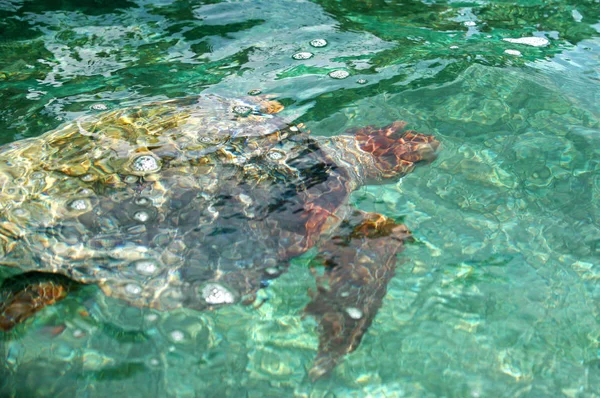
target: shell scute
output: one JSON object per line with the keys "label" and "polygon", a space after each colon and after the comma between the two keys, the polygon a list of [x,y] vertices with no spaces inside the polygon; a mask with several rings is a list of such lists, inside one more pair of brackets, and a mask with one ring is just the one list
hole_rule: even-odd
{"label": "shell scute", "polygon": [[[327,168],[328,158],[297,128],[289,129],[284,122],[271,114],[282,109],[275,103],[260,100],[255,104],[213,96],[202,96],[196,99],[185,99],[105,112],[74,121],[37,138],[28,139],[0,148],[0,246],[4,255],[1,263],[30,271],[58,273],[84,283],[97,283],[107,295],[120,298],[134,305],[166,309],[183,306],[203,308],[235,301],[252,290],[249,286],[279,275],[282,262],[305,249],[305,233],[315,233],[302,215],[305,201],[319,192],[307,191],[307,186],[328,186],[327,173],[315,172]],[[19,190],[13,189],[17,178],[24,178]]]}

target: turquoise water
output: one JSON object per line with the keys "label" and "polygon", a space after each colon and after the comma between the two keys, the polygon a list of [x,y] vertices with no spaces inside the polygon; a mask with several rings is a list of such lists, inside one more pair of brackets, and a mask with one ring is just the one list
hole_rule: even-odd
{"label": "turquoise water", "polygon": [[[315,281],[309,270],[310,254],[296,260],[290,270],[261,294],[270,299],[258,309],[236,305],[206,314],[184,309],[166,313],[129,307],[90,285],[0,339],[0,396],[101,397],[105,396],[240,397],[290,396],[531,397],[594,397],[600,395],[600,170],[600,4],[596,1],[280,1],[46,1],[0,0],[0,143],[40,135],[80,115],[203,92],[238,97],[257,88],[286,104],[282,116],[291,121],[304,122],[314,135],[337,135],[352,127],[404,119],[412,129],[435,136],[443,143],[438,160],[393,184],[364,187],[352,196],[357,207],[404,220],[418,240],[406,249],[380,312],[360,345],[327,379],[313,383],[305,376],[318,347],[314,321],[301,315]],[[503,38],[542,37],[544,46],[511,43]],[[349,77],[335,80],[328,72],[346,70]],[[314,54],[305,61],[291,58],[300,51]],[[326,47],[310,46],[313,39],[326,39]],[[1,269],[2,278],[13,271]]]}

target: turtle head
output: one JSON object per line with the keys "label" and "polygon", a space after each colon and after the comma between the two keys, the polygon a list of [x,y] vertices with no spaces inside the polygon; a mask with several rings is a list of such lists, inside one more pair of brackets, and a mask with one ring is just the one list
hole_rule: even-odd
{"label": "turtle head", "polygon": [[415,163],[423,161],[428,162],[435,159],[437,150],[440,144],[433,136],[418,133],[412,130],[402,131],[406,124],[402,121],[397,121],[381,128],[370,126],[352,129],[341,135],[327,139],[328,143],[323,147],[330,156],[340,164],[346,165],[349,172],[359,184],[390,178],[399,178],[413,170]]}
{"label": "turtle head", "polygon": [[415,163],[422,161],[428,162],[435,159],[437,150],[440,144],[433,136],[418,133],[412,130],[402,131],[407,123],[403,121],[396,121],[382,128],[369,126],[355,130],[354,137],[358,146],[361,150],[370,154],[372,158],[374,169],[367,174],[376,174],[370,177],[389,178],[400,177],[410,172],[414,167]]}

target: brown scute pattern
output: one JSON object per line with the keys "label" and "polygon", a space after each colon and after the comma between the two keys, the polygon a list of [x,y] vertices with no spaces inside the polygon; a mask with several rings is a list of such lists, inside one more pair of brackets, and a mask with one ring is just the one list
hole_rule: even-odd
{"label": "brown scute pattern", "polygon": [[403,121],[396,121],[391,124],[382,128],[378,128],[371,126],[355,130],[356,139],[361,149],[373,155],[376,167],[380,170],[382,177],[388,178],[394,176],[403,175],[411,171],[414,167],[414,163],[421,161],[429,161],[435,159],[435,153],[439,146],[439,142],[432,136],[428,135],[420,134],[412,130],[402,132],[407,123]]}

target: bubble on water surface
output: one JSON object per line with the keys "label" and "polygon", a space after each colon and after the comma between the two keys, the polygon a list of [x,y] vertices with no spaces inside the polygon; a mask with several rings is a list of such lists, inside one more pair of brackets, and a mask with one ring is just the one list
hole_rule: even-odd
{"label": "bubble on water surface", "polygon": [[549,44],[549,40],[543,37],[522,37],[520,38],[504,38],[503,41],[509,42],[515,44],[522,44],[537,47],[543,47]]}
{"label": "bubble on water surface", "polygon": [[139,211],[134,213],[133,217],[135,220],[143,223],[147,221],[150,217],[147,211]]}
{"label": "bubble on water surface", "polygon": [[142,292],[142,288],[139,285],[131,283],[125,286],[125,290],[128,294],[136,296],[138,295]]}
{"label": "bubble on water surface", "polygon": [[259,89],[253,89],[249,91],[248,90],[247,94],[253,96],[261,94],[263,92]]}
{"label": "bubble on water surface", "polygon": [[235,300],[234,295],[227,289],[223,286],[219,284],[214,283],[210,283],[205,285],[201,292],[202,296],[208,304],[218,304],[233,303]]}
{"label": "bubble on water surface", "polygon": [[149,322],[153,322],[157,320],[158,319],[158,315],[156,314],[151,313],[151,314],[146,315],[145,319]]}
{"label": "bubble on water surface", "polygon": [[324,39],[315,39],[311,41],[310,40],[310,45],[317,48],[324,47],[329,43]]}
{"label": "bubble on water surface", "polygon": [[365,79],[359,79],[358,78],[357,83],[362,85],[367,83],[368,81]]}
{"label": "bubble on water surface", "polygon": [[238,105],[233,108],[233,112],[241,116],[245,116],[249,115],[252,111],[252,108],[248,106],[242,105]]}
{"label": "bubble on water surface", "polygon": [[338,79],[343,79],[347,78],[350,74],[350,73],[344,70],[335,70],[337,71],[333,71],[328,74],[331,78]]}
{"label": "bubble on water surface", "polygon": [[90,109],[99,111],[103,111],[108,109],[108,108],[105,104],[99,103],[98,103],[90,106]]}
{"label": "bubble on water surface", "polygon": [[472,27],[476,26],[476,22],[472,21],[466,21],[465,23],[464,21],[464,26],[471,27]]}
{"label": "bubble on water surface", "polygon": [[278,151],[270,151],[267,155],[270,159],[275,160],[280,160],[284,158],[284,154]]}
{"label": "bubble on water surface", "polygon": [[135,270],[139,273],[145,275],[151,275],[155,273],[158,268],[155,262],[154,262],[150,260],[140,260],[135,263]]}
{"label": "bubble on water surface", "polygon": [[85,210],[89,207],[88,206],[87,202],[83,199],[74,199],[69,205],[70,208],[74,210]]}
{"label": "bubble on water surface", "polygon": [[150,173],[158,171],[160,169],[160,165],[156,158],[150,155],[143,155],[136,158],[132,163],[131,167],[135,172],[146,173]]}
{"label": "bubble on water surface", "polygon": [[517,50],[508,49],[503,52],[509,55],[518,56],[522,56],[522,54],[521,52]]}
{"label": "bubble on water surface", "polygon": [[293,59],[298,60],[305,60],[309,59],[313,57],[313,54],[309,52],[300,52],[293,55],[292,56]]}

